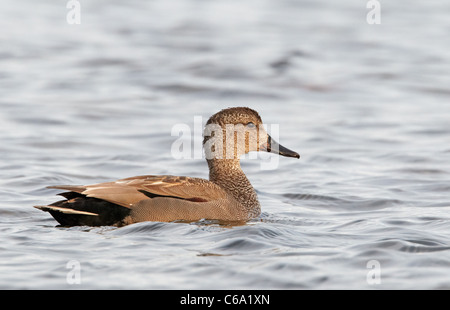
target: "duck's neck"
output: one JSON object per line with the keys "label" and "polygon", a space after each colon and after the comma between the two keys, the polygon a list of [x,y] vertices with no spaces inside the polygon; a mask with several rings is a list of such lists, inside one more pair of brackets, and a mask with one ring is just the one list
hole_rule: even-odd
{"label": "duck's neck", "polygon": [[247,211],[251,217],[257,217],[260,213],[260,205],[255,191],[248,179],[241,168],[239,159],[210,159],[212,160],[207,160],[209,168],[209,180],[220,186],[233,196]]}

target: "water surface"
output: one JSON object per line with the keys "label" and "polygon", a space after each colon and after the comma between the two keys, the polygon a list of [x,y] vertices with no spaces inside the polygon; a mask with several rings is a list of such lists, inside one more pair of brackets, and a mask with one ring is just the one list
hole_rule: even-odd
{"label": "water surface", "polygon": [[[444,1],[411,1],[407,4],[381,2],[381,25],[367,25],[365,1],[330,1],[184,1],[178,4],[166,1],[81,1],[81,25],[67,25],[65,3],[3,0],[0,9],[0,142],[0,288],[13,289],[336,289],[450,289],[450,76],[449,3]],[[261,217],[242,226],[221,226],[214,222],[182,223],[145,222],[123,227],[59,227],[50,215],[31,207],[56,201],[58,191],[44,188],[56,184],[89,184],[144,174],[172,174],[208,178],[207,166],[203,159],[175,160],[171,153],[173,125],[181,123],[194,127],[194,116],[201,116],[204,123],[211,114],[229,106],[248,106],[257,110],[267,124],[279,124],[279,142],[301,154],[301,159],[280,158],[276,170],[262,170],[258,160],[244,160],[242,166],[258,193],[263,212]],[[80,263],[81,283],[70,285],[67,280],[67,263],[74,260]],[[374,284],[370,261],[379,262],[377,278]]]}

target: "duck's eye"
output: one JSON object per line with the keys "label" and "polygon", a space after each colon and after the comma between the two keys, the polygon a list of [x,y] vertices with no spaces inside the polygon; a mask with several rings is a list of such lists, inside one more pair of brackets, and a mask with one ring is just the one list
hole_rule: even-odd
{"label": "duck's eye", "polygon": [[246,126],[249,128],[255,128],[256,127],[254,123],[253,122],[249,122],[249,124],[248,122]]}

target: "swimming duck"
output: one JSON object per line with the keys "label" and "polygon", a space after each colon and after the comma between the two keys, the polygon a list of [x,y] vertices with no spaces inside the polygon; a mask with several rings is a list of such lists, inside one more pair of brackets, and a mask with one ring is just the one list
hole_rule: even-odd
{"label": "swimming duck", "polygon": [[59,194],[66,199],[44,206],[35,206],[35,208],[48,212],[63,226],[121,226],[144,221],[160,221],[164,222],[179,221],[193,222],[203,219],[230,222],[245,222],[260,215],[261,209],[256,193],[240,166],[240,156],[252,151],[262,151],[275,153],[287,157],[300,158],[299,154],[280,145],[268,135],[263,126],[261,118],[257,112],[247,107],[226,108],[211,116],[205,125],[203,145],[209,169],[209,180],[194,177],[163,175],[154,175],[136,176],[115,181],[82,186],[72,185],[49,186],[48,188],[66,190]]}

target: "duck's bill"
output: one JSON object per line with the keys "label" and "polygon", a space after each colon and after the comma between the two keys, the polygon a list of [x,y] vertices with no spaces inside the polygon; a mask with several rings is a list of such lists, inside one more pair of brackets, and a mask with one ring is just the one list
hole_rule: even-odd
{"label": "duck's bill", "polygon": [[300,155],[296,152],[289,149],[281,145],[269,136],[268,137],[267,143],[262,144],[260,148],[261,151],[265,151],[281,155],[282,156],[289,157],[300,158]]}

